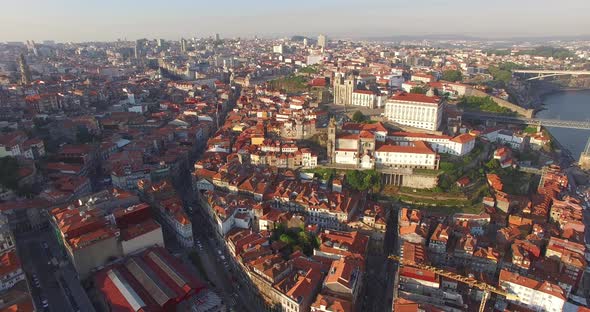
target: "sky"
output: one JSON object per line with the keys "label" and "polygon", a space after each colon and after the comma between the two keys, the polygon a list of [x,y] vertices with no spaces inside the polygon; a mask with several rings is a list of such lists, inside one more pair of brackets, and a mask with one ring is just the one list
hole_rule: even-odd
{"label": "sky", "polygon": [[182,37],[207,37],[218,33],[223,37],[265,37],[288,36],[298,34],[314,36],[322,32],[333,38],[436,35],[467,35],[491,38],[590,35],[590,0],[371,0],[173,0],[0,0],[0,41],[48,40],[65,41],[106,41],[119,39],[158,38],[177,40]]}

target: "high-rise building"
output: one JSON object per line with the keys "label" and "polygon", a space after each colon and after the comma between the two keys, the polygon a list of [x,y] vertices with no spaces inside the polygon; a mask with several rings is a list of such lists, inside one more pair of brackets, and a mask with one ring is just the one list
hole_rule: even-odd
{"label": "high-rise building", "polygon": [[220,36],[217,32],[215,35],[215,40],[218,41],[220,40]]}
{"label": "high-rise building", "polygon": [[326,47],[327,41],[327,37],[325,35],[321,34],[318,37],[317,43],[318,47],[322,47],[320,48],[325,49]]}
{"label": "high-rise building", "polygon": [[282,54],[283,54],[284,47],[283,44],[281,44],[273,46],[273,53]]}
{"label": "high-rise building", "polygon": [[182,37],[180,41],[181,47],[181,52],[185,53],[187,50],[187,40],[183,38]]}
{"label": "high-rise building", "polygon": [[141,44],[140,40],[136,40],[134,50],[134,55],[136,59],[140,58],[141,54]]}
{"label": "high-rise building", "polygon": [[139,59],[145,56],[145,51],[146,43],[149,41],[146,39],[138,39],[137,41],[136,39],[134,50],[135,58]]}
{"label": "high-rise building", "polygon": [[24,56],[24,54],[20,54],[18,60],[20,70],[21,74],[21,83],[25,85],[28,85],[31,81],[31,76],[30,71],[28,65]]}

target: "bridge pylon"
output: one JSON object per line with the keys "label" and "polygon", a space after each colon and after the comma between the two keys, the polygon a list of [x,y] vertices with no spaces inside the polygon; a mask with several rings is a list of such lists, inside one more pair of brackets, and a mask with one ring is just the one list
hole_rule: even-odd
{"label": "bridge pylon", "polygon": [[580,159],[578,163],[581,169],[586,170],[590,170],[590,136],[583,151],[580,156]]}

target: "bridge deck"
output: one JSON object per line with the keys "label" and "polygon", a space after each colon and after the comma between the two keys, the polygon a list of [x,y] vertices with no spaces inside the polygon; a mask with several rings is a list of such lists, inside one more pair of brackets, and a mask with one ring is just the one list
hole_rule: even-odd
{"label": "bridge deck", "polygon": [[590,75],[590,71],[577,71],[557,70],[513,70],[512,73],[534,74],[550,74],[569,75]]}
{"label": "bridge deck", "polygon": [[467,119],[478,120],[490,120],[500,122],[520,124],[539,125],[547,127],[551,127],[566,128],[577,129],[590,130],[590,121],[577,121],[571,120],[549,119],[530,118],[498,115],[481,113],[477,112],[464,112],[463,117]]}

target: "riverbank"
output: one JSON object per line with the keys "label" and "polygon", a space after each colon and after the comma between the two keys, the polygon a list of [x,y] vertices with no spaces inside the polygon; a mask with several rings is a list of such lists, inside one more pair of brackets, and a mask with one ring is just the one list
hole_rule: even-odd
{"label": "riverbank", "polygon": [[533,117],[535,117],[537,113],[538,113],[547,109],[546,108],[544,101],[547,97],[557,94],[565,92],[569,92],[584,91],[590,90],[590,88],[579,88],[569,87],[565,88],[547,89],[544,91],[539,90],[539,99],[537,102],[534,113]]}
{"label": "riverbank", "polygon": [[590,90],[590,83],[579,83],[581,80],[574,80],[567,84],[569,85],[562,85],[567,82],[561,81],[521,81],[515,82],[509,87],[509,91],[517,100],[519,106],[535,109],[535,113],[543,109],[543,105],[546,97],[562,92],[579,91],[583,91]]}
{"label": "riverbank", "polygon": [[559,157],[558,164],[562,167],[568,167],[573,164],[577,162],[577,158],[573,156],[572,152],[562,144],[559,141],[551,132],[548,128],[547,134],[548,133],[549,134],[553,146],[553,150],[559,150]]}

